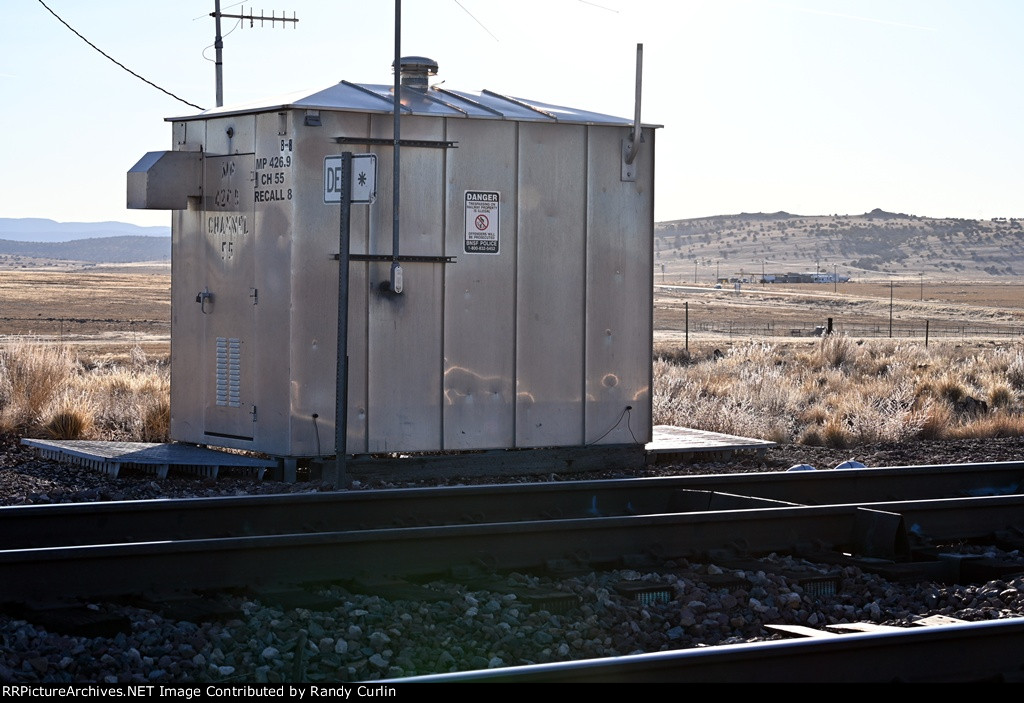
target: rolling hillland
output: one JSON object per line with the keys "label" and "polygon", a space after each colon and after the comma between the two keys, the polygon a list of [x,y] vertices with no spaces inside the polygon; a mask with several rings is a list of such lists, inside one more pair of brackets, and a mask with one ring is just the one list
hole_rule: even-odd
{"label": "rolling hillland", "polygon": [[934,281],[997,281],[1001,278],[1024,275],[1024,218],[1002,218],[987,220],[924,217],[876,210],[860,215],[801,216],[784,212],[729,215],[661,222],[655,225],[655,281],[709,284],[720,278],[737,278],[757,282],[763,275],[820,271],[853,281],[916,280],[920,277]]}
{"label": "rolling hillland", "polygon": [[62,262],[66,264],[72,262],[84,265],[109,264],[122,264],[138,262],[169,262],[171,253],[171,237],[129,236],[100,237],[63,242],[25,242],[0,239],[0,268],[25,268]]}
{"label": "rolling hillland", "polygon": [[[655,223],[654,268],[656,282],[712,284],[718,280],[736,278],[758,283],[763,275],[817,272],[856,282],[920,281],[943,282],[979,281],[998,284],[1024,274],[1024,217],[983,220],[927,217],[875,210],[861,215],[796,215],[784,212],[736,214]],[[0,218],[0,268],[32,268],[49,264],[63,268],[139,262],[170,262],[170,228],[142,227],[120,223],[56,223],[51,220]]]}
{"label": "rolling hillland", "polygon": [[130,265],[142,262],[154,262],[158,265],[169,265],[171,250],[171,227],[145,227],[119,222],[59,222],[42,218],[0,218],[0,269],[72,269],[89,268],[105,264]]}

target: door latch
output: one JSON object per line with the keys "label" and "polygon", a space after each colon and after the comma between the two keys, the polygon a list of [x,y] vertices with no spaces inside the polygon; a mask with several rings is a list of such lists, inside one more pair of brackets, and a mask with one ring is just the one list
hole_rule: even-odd
{"label": "door latch", "polygon": [[209,314],[205,307],[207,299],[209,300],[212,306],[213,297],[213,293],[208,290],[208,288],[204,288],[204,290],[197,294],[195,301],[201,305],[201,310],[203,314]]}

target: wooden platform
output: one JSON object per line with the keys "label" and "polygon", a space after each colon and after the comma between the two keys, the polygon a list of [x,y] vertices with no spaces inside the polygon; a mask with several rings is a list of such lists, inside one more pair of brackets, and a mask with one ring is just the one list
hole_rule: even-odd
{"label": "wooden platform", "polygon": [[666,459],[670,456],[689,454],[715,454],[726,460],[736,451],[756,451],[760,457],[770,447],[776,446],[775,442],[667,425],[655,425],[652,430],[653,440],[645,446],[646,453],[655,457]]}
{"label": "wooden platform", "polygon": [[[556,449],[502,450],[388,458],[354,457],[347,463],[346,470],[350,477],[386,476],[394,479],[429,475],[433,477],[477,473],[497,476],[535,473],[540,474],[585,472],[617,467],[635,467],[647,463],[672,461],[688,455],[714,455],[716,459],[728,460],[734,451],[753,451],[763,454],[774,442],[660,424],[653,428],[653,440],[642,447],[636,444],[595,447],[572,447]],[[224,470],[243,473],[263,479],[266,471],[284,468],[283,481],[295,481],[294,460],[261,459],[187,444],[65,440],[22,439],[21,443],[45,458],[82,465],[116,477],[122,468],[133,468],[164,478],[172,471],[215,478]]]}
{"label": "wooden platform", "polygon": [[53,460],[73,463],[95,469],[117,478],[121,468],[128,467],[142,470],[164,479],[171,469],[191,474],[217,478],[221,470],[229,469],[250,474],[262,479],[266,470],[278,466],[275,460],[261,459],[189,445],[169,443],[148,443],[81,440],[52,440],[22,439],[21,443],[34,449],[38,455]]}

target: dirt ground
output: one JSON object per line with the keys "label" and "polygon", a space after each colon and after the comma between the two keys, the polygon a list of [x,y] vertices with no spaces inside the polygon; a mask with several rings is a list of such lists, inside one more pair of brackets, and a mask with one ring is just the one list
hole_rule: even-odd
{"label": "dirt ground", "polygon": [[91,356],[122,355],[139,345],[148,355],[165,355],[169,353],[170,327],[170,272],[134,267],[113,267],[74,271],[50,270],[0,270],[0,340],[9,341],[13,338],[44,342],[60,342],[79,349]]}
{"label": "dirt ground", "polygon": [[[655,342],[726,344],[752,337],[768,337],[775,341],[806,341],[831,318],[835,329],[856,336],[904,336],[923,338],[926,321],[935,340],[958,334],[962,337],[988,337],[1010,343],[1019,342],[1024,334],[1024,284],[980,282],[937,283],[923,279],[919,282],[812,284],[743,284],[738,291],[731,287],[656,284],[654,294]],[[171,284],[169,266],[101,266],[72,272],[64,268],[0,271],[0,341],[23,338],[67,343],[93,356],[122,355],[139,345],[149,356],[169,354]]]}
{"label": "dirt ground", "polygon": [[684,286],[656,285],[654,297],[655,340],[686,343],[686,341],[715,342],[765,337],[774,341],[806,339],[831,323],[834,331],[860,338],[909,338],[921,341],[959,339],[1019,342],[1024,334],[1024,286],[1015,282],[998,285],[987,282],[930,283],[891,285],[878,283],[801,284],[779,285],[746,284],[739,287]]}

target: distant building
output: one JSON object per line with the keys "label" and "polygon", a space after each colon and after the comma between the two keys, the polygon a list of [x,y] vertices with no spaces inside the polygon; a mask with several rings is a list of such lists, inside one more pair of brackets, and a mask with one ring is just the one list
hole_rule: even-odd
{"label": "distant building", "polygon": [[776,273],[764,275],[761,280],[762,283],[823,283],[850,282],[849,276],[818,272],[788,272],[783,274]]}

